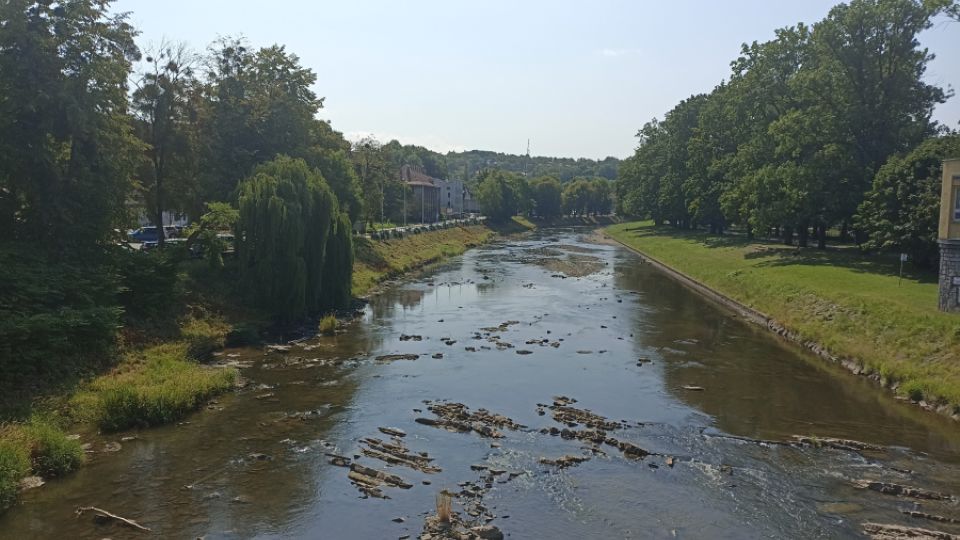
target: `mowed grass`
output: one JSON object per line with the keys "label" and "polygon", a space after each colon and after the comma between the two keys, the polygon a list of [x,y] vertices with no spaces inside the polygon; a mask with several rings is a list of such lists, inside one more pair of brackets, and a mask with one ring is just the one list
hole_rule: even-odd
{"label": "mowed grass", "polygon": [[952,404],[953,414],[960,413],[960,316],[942,313],[937,310],[938,292],[936,276],[931,273],[916,273],[907,267],[902,282],[898,284],[898,263],[894,258],[864,255],[854,248],[802,249],[773,243],[749,242],[741,237],[714,237],[701,232],[688,232],[653,226],[652,222],[633,222],[614,225],[605,229],[608,235],[726,295],[775,319],[807,340],[817,341],[836,355],[857,360],[870,372],[877,373],[901,395],[939,405]]}
{"label": "mowed grass", "polygon": [[378,283],[412,269],[452,256],[461,254],[470,248],[487,242],[495,232],[482,225],[474,225],[407,235],[401,239],[373,240],[362,238],[354,238],[355,261],[353,271],[353,294],[359,296],[369,293]]}
{"label": "mowed grass", "polygon": [[238,375],[237,370],[201,365],[189,356],[191,345],[187,342],[175,342],[150,347],[128,355],[112,372],[94,379],[85,385],[69,401],[75,419],[94,423],[103,431],[116,431],[134,427],[149,427],[176,421],[201,407],[206,401],[235,387]]}

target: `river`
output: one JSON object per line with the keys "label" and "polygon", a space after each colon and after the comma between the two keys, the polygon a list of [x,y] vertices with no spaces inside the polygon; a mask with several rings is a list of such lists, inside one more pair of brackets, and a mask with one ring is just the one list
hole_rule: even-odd
{"label": "river", "polygon": [[[420,275],[389,285],[341,335],[310,339],[281,352],[261,348],[223,351],[219,361],[240,365],[248,385],[176,425],[95,439],[89,465],[74,474],[25,493],[21,504],[0,517],[2,538],[144,538],[152,535],[74,515],[76,506],[96,506],[139,522],[163,538],[417,538],[441,488],[462,493],[452,503],[463,520],[478,512],[512,539],[567,538],[861,538],[865,522],[901,524],[960,533],[960,525],[909,517],[905,510],[960,518],[957,502],[913,499],[856,487],[860,479],[960,494],[960,431],[953,422],[899,402],[874,385],[793,347],[684,288],[622,247],[597,242],[588,230],[545,230],[478,248]],[[488,435],[437,428],[446,401],[501,415],[520,425],[487,422]],[[348,479],[348,469],[331,463],[330,453],[399,476],[412,487],[375,487],[386,498],[368,497]],[[550,434],[550,428],[583,430],[590,421],[566,425],[558,415],[586,410],[603,417],[610,435],[629,449]],[[863,450],[786,443],[795,435],[851,439],[883,447]],[[384,464],[364,438],[395,449],[402,443],[421,467]],[[540,462],[569,455],[587,460],[566,467]],[[380,427],[397,427],[407,434],[393,443]],[[389,354],[419,355],[415,360],[380,358]],[[108,442],[120,443],[120,451],[101,451]]]}

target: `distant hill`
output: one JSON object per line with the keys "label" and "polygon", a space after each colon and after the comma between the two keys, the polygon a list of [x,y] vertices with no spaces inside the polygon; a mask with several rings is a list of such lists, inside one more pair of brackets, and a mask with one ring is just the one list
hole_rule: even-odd
{"label": "distant hill", "polygon": [[611,156],[602,160],[582,158],[562,158],[519,155],[480,150],[440,153],[416,145],[403,145],[394,140],[384,145],[384,149],[389,151],[396,163],[422,166],[424,172],[431,176],[442,178],[471,180],[484,168],[497,168],[533,177],[548,175],[559,178],[563,183],[577,177],[602,177],[612,180],[616,178],[620,160]]}

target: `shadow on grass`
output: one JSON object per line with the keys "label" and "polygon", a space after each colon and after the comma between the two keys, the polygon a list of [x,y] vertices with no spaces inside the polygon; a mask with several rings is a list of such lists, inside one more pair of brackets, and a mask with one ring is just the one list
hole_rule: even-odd
{"label": "shadow on grass", "polygon": [[[894,253],[865,253],[852,246],[828,246],[824,251],[814,247],[802,248],[784,245],[773,241],[760,239],[748,240],[743,234],[733,233],[722,236],[714,236],[702,231],[679,230],[669,227],[639,227],[625,229],[638,237],[647,236],[657,236],[694,241],[707,248],[743,248],[751,250],[744,254],[746,260],[761,260],[756,263],[756,267],[816,266],[830,266],[848,269],[860,273],[890,276],[895,277],[899,276],[899,257]],[[936,272],[916,267],[909,263],[904,265],[903,272],[904,279],[921,283],[936,283],[938,279]]]}

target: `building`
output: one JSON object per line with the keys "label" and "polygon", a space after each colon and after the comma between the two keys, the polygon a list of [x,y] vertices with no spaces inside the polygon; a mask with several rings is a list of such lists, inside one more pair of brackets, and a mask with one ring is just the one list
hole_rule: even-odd
{"label": "building", "polygon": [[943,160],[941,206],[938,235],[938,241],[940,249],[939,294],[939,310],[949,312],[960,312],[960,158]]}
{"label": "building", "polygon": [[401,180],[411,188],[411,195],[405,206],[408,219],[425,223],[437,222],[441,217],[450,219],[459,218],[466,214],[479,213],[479,206],[475,198],[466,186],[462,180],[446,180],[432,177],[424,173],[420,167],[405,165],[401,168]]}
{"label": "building", "polygon": [[440,190],[440,209],[442,214],[450,218],[458,218],[466,214],[479,212],[479,207],[476,200],[465,185],[462,180],[434,180]]}
{"label": "building", "polygon": [[421,168],[405,165],[401,169],[401,179],[411,190],[410,200],[405,200],[404,205],[407,219],[422,223],[432,223],[440,220],[440,188],[437,182],[441,181],[424,174]]}

